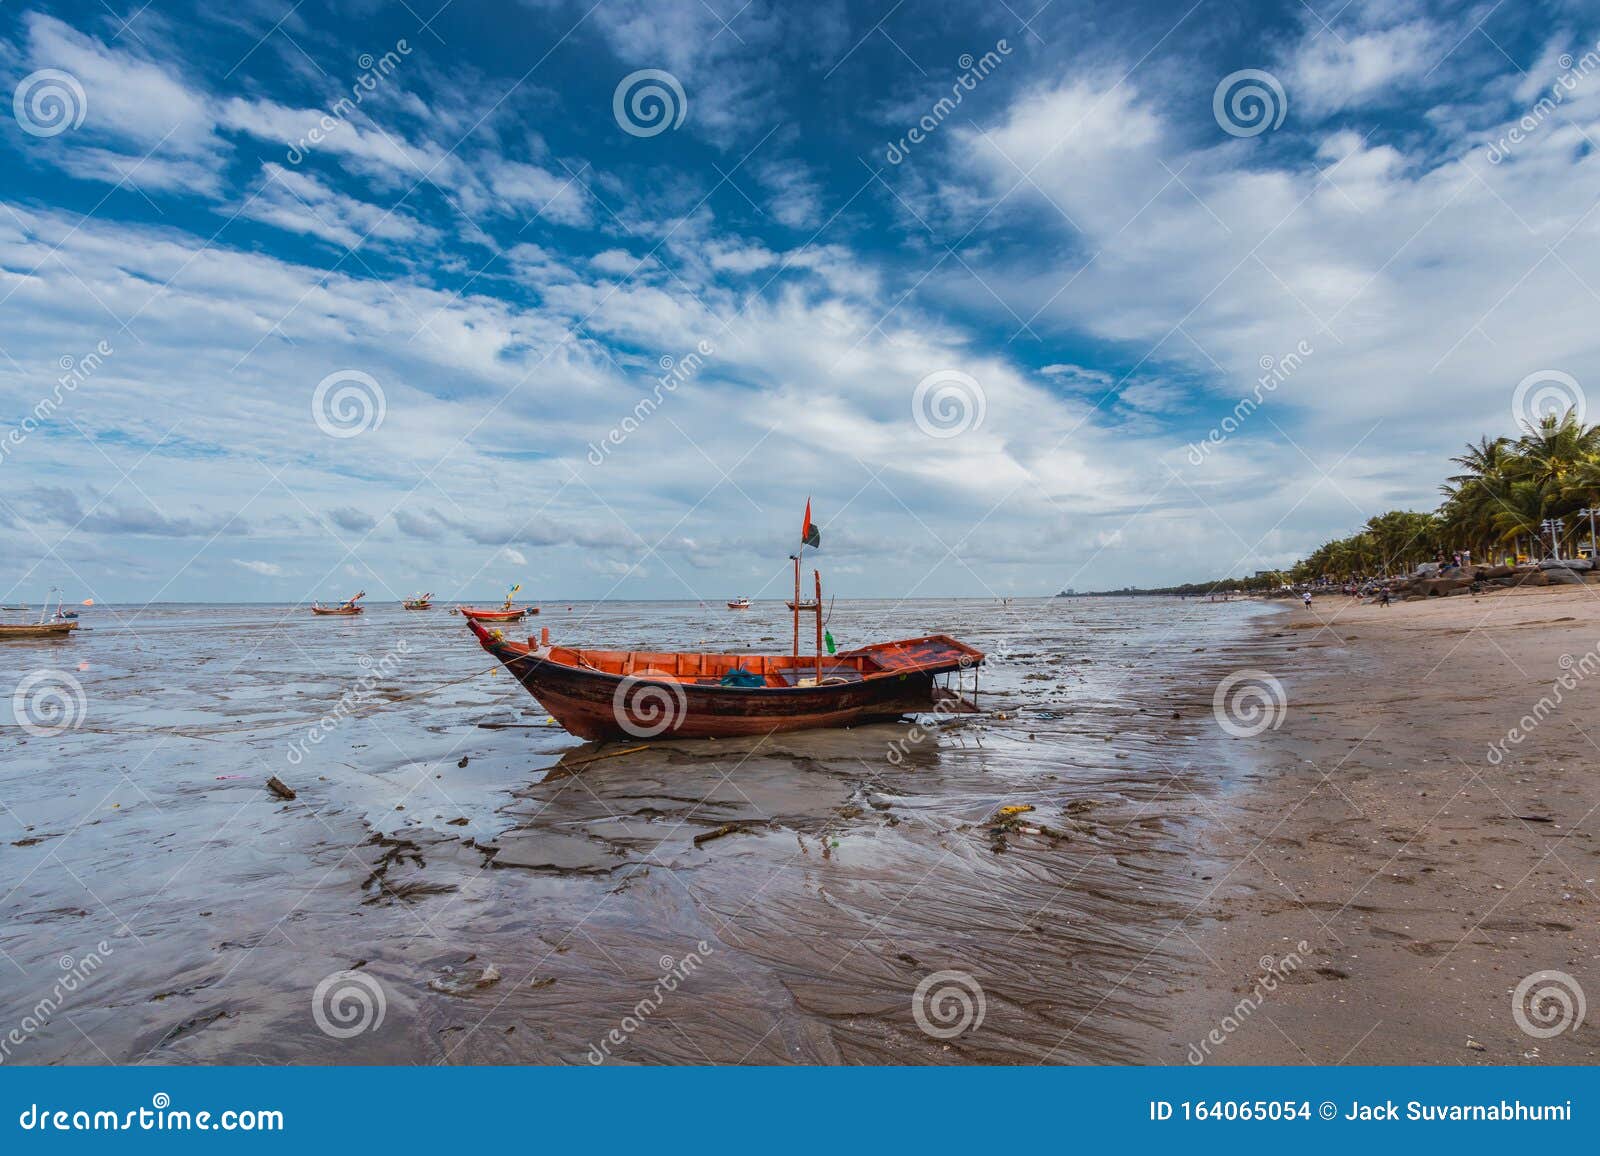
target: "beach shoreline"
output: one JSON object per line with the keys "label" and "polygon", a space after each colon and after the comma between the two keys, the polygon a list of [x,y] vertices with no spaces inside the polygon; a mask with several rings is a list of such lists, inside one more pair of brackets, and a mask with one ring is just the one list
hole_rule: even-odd
{"label": "beach shoreline", "polygon": [[[1600,704],[1600,590],[1562,586],[1376,606],[1349,599],[1319,599],[1310,611],[1292,607],[1261,623],[1259,663],[1285,687],[1285,702],[1275,729],[1233,743],[1250,766],[1206,838],[1206,851],[1228,864],[1189,929],[1205,961],[1198,989],[1177,999],[1163,1062],[1243,1064],[1594,1063],[1600,1055],[1600,1031],[1594,1021],[1546,1036],[1523,1030],[1513,1012],[1513,993],[1525,978],[1552,971],[1597,991],[1600,848],[1596,847],[1600,749],[1590,732]],[[1566,980],[1535,979],[1527,990],[1554,992]]]}

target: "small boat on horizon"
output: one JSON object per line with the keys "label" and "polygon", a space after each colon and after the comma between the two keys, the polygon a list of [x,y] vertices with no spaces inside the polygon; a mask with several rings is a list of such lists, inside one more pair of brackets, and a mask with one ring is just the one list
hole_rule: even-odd
{"label": "small boat on horizon", "polygon": [[747,597],[742,596],[735,599],[727,601],[727,608],[731,610],[747,610],[751,608],[751,600]]}
{"label": "small boat on horizon", "polygon": [[527,616],[539,613],[539,607],[504,607],[491,609],[468,607],[457,607],[455,612],[464,616],[470,621],[509,622],[519,621]]}
{"label": "small boat on horizon", "polygon": [[[63,611],[63,602],[59,596],[59,588],[52,587],[51,594],[56,594],[58,598],[53,615],[47,597],[42,609],[40,620],[35,623],[0,623],[0,639],[41,639],[65,637],[79,627],[77,612]],[[92,600],[86,600],[83,605],[92,605]]]}
{"label": "small boat on horizon", "polygon": [[359,600],[365,596],[365,590],[335,606],[324,607],[318,602],[314,602],[310,609],[314,615],[327,616],[351,616],[358,615],[364,612],[364,608],[358,604]]}
{"label": "small boat on horizon", "polygon": [[521,590],[520,583],[510,585],[506,598],[501,606],[493,609],[458,606],[452,611],[466,617],[471,621],[510,622],[519,621],[527,616],[539,614],[538,606],[514,606],[514,595]]}
{"label": "small boat on horizon", "polygon": [[402,605],[405,610],[423,610],[430,609],[432,605],[432,592],[417,595],[411,599],[403,600]]}

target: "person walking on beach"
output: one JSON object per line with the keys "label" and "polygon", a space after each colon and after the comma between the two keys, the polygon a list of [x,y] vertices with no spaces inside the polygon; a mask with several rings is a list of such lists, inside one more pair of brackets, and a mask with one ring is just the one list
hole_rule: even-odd
{"label": "person walking on beach", "polygon": [[1389,607],[1391,600],[1390,589],[1386,586],[1381,589],[1379,597],[1379,604],[1384,607]]}
{"label": "person walking on beach", "polygon": [[1311,609],[1312,603],[1312,595],[1311,591],[1307,590],[1303,592],[1303,604],[1307,610]]}

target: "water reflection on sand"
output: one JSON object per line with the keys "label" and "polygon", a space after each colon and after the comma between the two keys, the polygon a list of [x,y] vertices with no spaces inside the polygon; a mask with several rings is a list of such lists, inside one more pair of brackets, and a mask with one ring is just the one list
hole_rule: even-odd
{"label": "water reflection on sand", "polygon": [[[469,677],[491,665],[456,616],[377,605],[360,619],[321,619],[275,607],[97,608],[70,642],[0,649],[0,692],[37,668],[68,671],[84,686],[84,725],[54,738],[0,731],[0,1035],[24,1025],[5,1062],[905,1062],[1093,1062],[1165,1059],[1162,1002],[1195,978],[1194,951],[1178,925],[1208,887],[1194,832],[1229,775],[1210,715],[1210,692],[1235,647],[1248,646],[1255,607],[1165,600],[841,602],[828,626],[843,646],[942,630],[989,652],[980,705],[999,714],[732,741],[654,742],[632,754],[569,738],[505,675]],[[533,623],[574,644],[786,650],[788,613],[774,601],[742,614],[688,604],[548,605]],[[941,970],[969,975],[983,1023],[949,1039],[918,1024],[912,993]],[[64,964],[105,943],[109,953],[91,976],[60,992]],[[1004,804],[1032,804],[1007,830],[990,821]],[[285,803],[262,788],[272,774],[299,792]]]}

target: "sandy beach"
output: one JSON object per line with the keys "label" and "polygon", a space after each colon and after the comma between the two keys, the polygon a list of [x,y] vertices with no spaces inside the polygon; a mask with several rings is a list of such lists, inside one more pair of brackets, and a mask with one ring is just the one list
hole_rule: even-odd
{"label": "sandy beach", "polygon": [[[1566,973],[1596,996],[1600,928],[1597,712],[1600,707],[1600,588],[1584,586],[1369,606],[1341,597],[1317,599],[1311,612],[1289,606],[1263,628],[1258,665],[1281,678],[1288,694],[1277,730],[1233,741],[1255,764],[1209,831],[1206,847],[1231,865],[1196,915],[1194,937],[1205,975],[1176,1012],[1168,1063],[1593,1063],[1600,1054],[1600,1031],[1591,1012],[1583,1027],[1538,1038],[1518,1027],[1511,994],[1523,978],[1544,970]],[[1204,1044],[1227,1016],[1221,1044]],[[1259,980],[1277,974],[1258,1006]]]}

